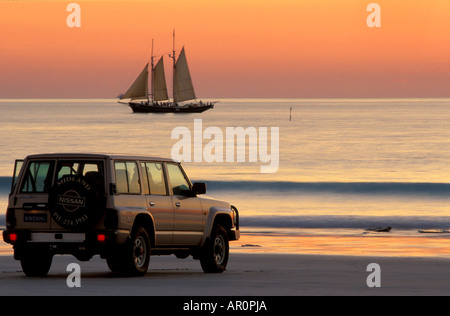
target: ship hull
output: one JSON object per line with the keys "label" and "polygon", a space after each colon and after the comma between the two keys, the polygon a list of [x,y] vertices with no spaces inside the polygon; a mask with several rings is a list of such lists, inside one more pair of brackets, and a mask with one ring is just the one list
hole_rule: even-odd
{"label": "ship hull", "polygon": [[131,108],[134,113],[200,113],[213,108],[215,102],[213,102],[201,105],[188,105],[184,106],[166,105],[159,105],[143,103],[129,102],[128,104]]}

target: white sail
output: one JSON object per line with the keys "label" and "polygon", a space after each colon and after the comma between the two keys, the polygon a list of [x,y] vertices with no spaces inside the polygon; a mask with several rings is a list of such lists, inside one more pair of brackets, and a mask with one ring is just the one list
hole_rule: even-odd
{"label": "white sail", "polygon": [[153,101],[163,101],[168,100],[168,95],[165,76],[164,68],[164,64],[163,57],[161,57],[161,58],[158,62],[154,68],[153,73]]}
{"label": "white sail", "polygon": [[134,100],[139,99],[147,99],[148,97],[148,68],[149,64],[147,62],[147,64],[144,68],[140,74],[128,90],[120,99],[130,99]]}
{"label": "white sail", "polygon": [[177,61],[175,66],[174,75],[174,89],[173,94],[174,102],[180,102],[188,100],[196,99],[195,93],[193,87],[185,53],[184,48],[183,48]]}

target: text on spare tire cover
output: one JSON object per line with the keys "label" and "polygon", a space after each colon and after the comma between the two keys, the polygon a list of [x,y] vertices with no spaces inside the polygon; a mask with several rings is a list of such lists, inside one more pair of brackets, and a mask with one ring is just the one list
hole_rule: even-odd
{"label": "text on spare tire cover", "polygon": [[[80,193],[75,189],[69,185],[68,190],[64,191],[57,195],[56,200],[56,204],[60,207],[65,211],[69,213],[73,213],[77,211],[81,208],[86,208],[86,197],[80,195]],[[52,215],[56,221],[65,226],[75,226],[84,222],[88,221],[88,215],[84,212],[78,216],[74,218],[64,218],[56,209]],[[83,188],[88,192],[92,189],[91,185],[83,179],[75,176],[66,176],[57,181],[57,187],[61,187],[65,184],[74,183],[81,186]]]}

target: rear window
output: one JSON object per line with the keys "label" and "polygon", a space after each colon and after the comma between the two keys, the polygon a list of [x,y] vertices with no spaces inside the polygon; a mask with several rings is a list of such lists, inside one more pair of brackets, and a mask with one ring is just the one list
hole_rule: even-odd
{"label": "rear window", "polygon": [[33,161],[28,164],[21,186],[20,193],[48,193],[50,189],[52,182],[52,174],[54,163],[53,161]]}
{"label": "rear window", "polygon": [[57,169],[57,180],[61,179],[62,177],[67,175],[88,176],[92,176],[94,175],[99,178],[103,179],[103,163],[100,161],[93,161],[71,160],[64,160],[58,162]]}
{"label": "rear window", "polygon": [[[22,193],[49,193],[53,180],[52,182],[55,161],[31,161],[28,165],[21,184],[20,191]],[[84,177],[92,183],[98,185],[101,189],[103,186],[104,173],[103,162],[101,161],[66,160],[61,160],[56,163],[56,180],[58,180],[65,176],[71,175]]]}

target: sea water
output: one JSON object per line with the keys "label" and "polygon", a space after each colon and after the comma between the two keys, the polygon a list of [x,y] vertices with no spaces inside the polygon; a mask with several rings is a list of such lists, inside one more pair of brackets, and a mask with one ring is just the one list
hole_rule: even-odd
{"label": "sea water", "polygon": [[[445,234],[422,234],[417,230],[450,229],[450,99],[222,99],[212,110],[197,114],[134,114],[129,107],[108,99],[81,100],[65,99],[61,100],[0,100],[0,226],[4,225],[4,219],[14,160],[30,154],[56,152],[91,152],[136,154],[171,158],[173,146],[179,141],[171,136],[175,128],[181,127],[194,132],[194,120],[201,120],[203,130],[211,126],[226,133],[227,127],[279,128],[279,135],[276,146],[279,152],[278,170],[272,173],[261,173],[261,162],[244,161],[185,162],[184,166],[191,180],[207,182],[207,195],[228,201],[239,209],[243,239],[233,246],[233,251],[269,251],[319,253],[423,255],[450,255],[450,237]],[[390,233],[376,233],[365,229],[392,226]],[[209,143],[203,139],[203,147]]]}

